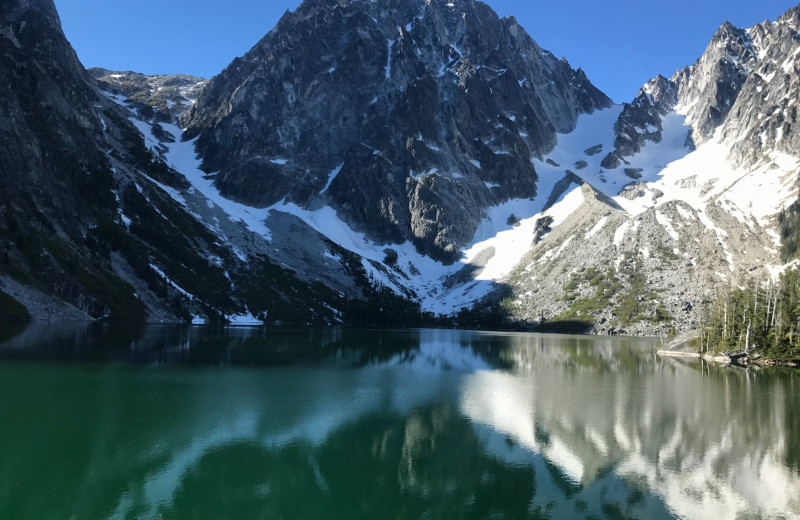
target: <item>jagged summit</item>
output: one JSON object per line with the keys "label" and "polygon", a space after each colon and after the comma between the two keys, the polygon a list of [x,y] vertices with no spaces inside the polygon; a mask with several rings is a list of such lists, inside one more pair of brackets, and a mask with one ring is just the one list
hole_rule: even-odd
{"label": "jagged summit", "polygon": [[103,90],[118,95],[124,96],[130,101],[136,104],[136,108],[141,112],[143,117],[164,123],[174,123],[187,110],[192,106],[207,83],[206,79],[184,74],[156,75],[146,75],[131,71],[113,71],[101,68],[92,68],[87,71],[91,76],[97,80]]}
{"label": "jagged summit", "polygon": [[572,131],[579,115],[612,104],[583,74],[539,47],[512,18],[500,19],[487,5],[476,1],[406,0],[401,2],[333,1],[307,1],[283,18],[256,46],[213,79],[195,104],[182,118],[188,137],[199,136],[197,144],[206,171],[217,174],[216,184],[226,196],[260,208],[285,199],[304,207],[333,206],[350,225],[377,240],[398,243],[412,240],[421,250],[439,258],[457,259],[457,250],[472,238],[484,208],[514,197],[532,197],[536,192],[536,173],[530,161],[553,148],[556,132]]}
{"label": "jagged summit", "polygon": [[[786,25],[793,26],[796,30],[800,25],[800,3],[798,5],[789,9],[782,15],[777,19],[776,23]],[[761,24],[761,26],[770,22],[766,21]]]}
{"label": "jagged summit", "polygon": [[691,132],[687,146],[700,145],[711,140],[718,131],[723,139],[739,141],[749,140],[748,146],[736,146],[731,149],[731,159],[752,166],[767,157],[770,149],[790,153],[797,149],[793,130],[794,119],[791,103],[798,91],[798,39],[797,24],[800,6],[795,6],[774,22],[765,21],[748,29],[737,28],[729,22],[723,23],[710,40],[703,55],[691,66],[679,70],[668,80],[660,75],[646,84],[632,103],[626,104],[617,126],[617,140],[615,148],[606,158],[603,167],[612,169],[619,167],[627,157],[639,152],[645,142],[660,142],[660,121],[673,109],[684,115]]}
{"label": "jagged summit", "polygon": [[[798,33],[799,5],[776,20],[742,30],[727,22],[720,26],[697,61],[668,78],[659,75],[644,85],[634,100],[617,108],[615,117],[590,116],[546,158],[546,164],[556,173],[564,163],[573,164],[581,179],[611,197],[625,210],[621,213],[587,202],[533,248],[510,276],[517,313],[529,320],[538,313],[555,312],[557,317],[592,321],[597,329],[622,324],[629,330],[642,327],[642,316],[652,315],[687,327],[698,319],[702,306],[713,300],[715,287],[773,279],[792,253],[781,240],[794,232],[784,223],[796,209],[800,184],[800,139],[797,124],[797,104],[800,99],[800,37]],[[626,293],[592,276],[600,272],[606,281],[627,273],[632,284]],[[571,273],[568,279],[539,275],[539,271]],[[542,176],[548,172],[544,165],[536,168]]]}

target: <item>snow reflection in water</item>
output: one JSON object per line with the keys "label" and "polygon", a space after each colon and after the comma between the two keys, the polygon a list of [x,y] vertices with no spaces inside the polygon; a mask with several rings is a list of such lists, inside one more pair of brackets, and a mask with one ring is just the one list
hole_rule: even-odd
{"label": "snow reflection in water", "polygon": [[[0,344],[2,357],[110,360],[148,365],[0,363],[0,416],[4,417],[0,459],[5,461],[0,478],[0,508],[22,518],[66,515],[105,518],[178,518],[270,512],[275,515],[379,516],[389,510],[407,518],[452,513],[463,517],[522,516],[559,518],[622,514],[637,517],[733,518],[743,514],[763,517],[800,514],[798,412],[790,405],[797,388],[797,374],[782,370],[753,372],[657,359],[651,342],[631,339],[438,331],[289,331],[147,328],[129,336],[104,330],[78,331],[75,342],[39,331]],[[254,369],[171,366],[162,365],[259,365]],[[76,454],[62,465],[64,449]]]}

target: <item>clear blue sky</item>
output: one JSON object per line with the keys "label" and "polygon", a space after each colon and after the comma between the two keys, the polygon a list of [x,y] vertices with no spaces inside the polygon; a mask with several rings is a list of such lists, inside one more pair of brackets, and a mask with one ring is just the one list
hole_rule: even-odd
{"label": "clear blue sky", "polygon": [[[720,24],[727,19],[739,27],[748,27],[766,19],[773,20],[797,2],[790,0],[615,0],[486,0],[501,16],[514,15],[538,43],[558,56],[565,56],[574,67],[583,67],[592,82],[617,102],[630,101],[644,82],[660,73],[666,76],[697,59]],[[151,73],[185,73],[209,77],[219,72],[235,57],[243,54],[274,26],[283,13],[298,6],[301,0],[55,0],[66,33],[84,65]]]}

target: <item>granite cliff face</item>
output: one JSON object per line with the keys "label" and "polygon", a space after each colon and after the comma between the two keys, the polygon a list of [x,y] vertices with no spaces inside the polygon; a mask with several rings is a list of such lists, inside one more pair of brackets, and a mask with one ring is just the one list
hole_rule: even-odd
{"label": "granite cliff face", "polygon": [[[4,4],[0,17],[1,59],[0,110],[0,130],[3,136],[3,145],[0,149],[0,175],[5,183],[1,195],[7,215],[12,214],[24,200],[42,212],[48,221],[56,220],[50,210],[74,216],[78,221],[84,212],[81,198],[91,205],[110,206],[113,200],[109,162],[93,145],[102,135],[101,111],[94,105],[101,102],[96,92],[89,86],[90,80],[62,33],[58,16],[52,3],[16,0]],[[83,184],[83,189],[76,187],[77,183]]]}
{"label": "granite cliff face", "polygon": [[[102,298],[87,291],[76,275],[78,266],[64,266],[56,260],[55,255],[85,259],[92,257],[85,244],[89,230],[96,225],[98,217],[111,215],[115,212],[114,177],[110,160],[96,144],[103,140],[103,126],[120,115],[91,87],[91,80],[61,32],[60,21],[52,2],[33,2],[13,0],[3,4],[0,16],[0,131],[3,145],[0,149],[0,204],[4,208],[0,223],[2,227],[3,273],[28,282],[38,282],[41,288],[75,304],[82,312],[97,316],[107,311],[107,305]],[[136,132],[131,129],[130,135],[117,134],[118,140],[135,148]],[[44,240],[58,243],[58,247],[46,248]]]}
{"label": "granite cliff face", "polygon": [[799,5],[788,11],[774,23],[766,22],[755,26],[747,32],[757,60],[749,64],[749,73],[722,127],[722,139],[740,142],[732,151],[732,159],[751,164],[757,164],[764,153],[773,151],[794,155],[800,150],[800,133],[797,126],[797,102],[800,96],[800,9]]}
{"label": "granite cliff face", "polygon": [[536,172],[530,161],[553,148],[556,132],[571,132],[579,115],[610,106],[610,100],[590,84],[586,76],[539,47],[512,18],[500,19],[487,5],[470,0],[408,0],[376,3],[363,0],[305,1],[293,12],[287,13],[267,36],[210,82],[195,104],[182,119],[188,138],[199,136],[196,146],[203,159],[203,170],[216,175],[215,183],[224,195],[253,206],[266,207],[284,200],[309,208],[331,205],[350,226],[385,244],[412,241],[420,251],[449,262],[458,259],[458,250],[472,239],[484,209],[515,197],[533,197],[536,193]]}
{"label": "granite cliff face", "polygon": [[[240,260],[233,247],[168,194],[191,187],[184,176],[164,163],[164,143],[176,141],[168,133],[142,123],[149,116],[152,122],[173,119],[178,113],[159,113],[162,99],[156,93],[125,105],[122,94],[109,92],[109,82],[97,83],[83,67],[62,32],[56,10],[51,0],[8,0],[0,8],[0,205],[0,320],[6,315],[6,306],[23,306],[34,319],[84,319],[103,318],[160,321],[191,320],[193,316],[211,321],[240,316],[276,320],[299,318],[299,322],[332,321],[335,293],[299,281],[292,272],[265,260],[251,264]],[[248,244],[247,251],[255,257],[263,252],[263,239],[248,235],[246,229],[223,216],[216,225],[230,230],[226,237]],[[172,85],[188,95],[198,82],[191,78],[165,79],[162,86]],[[163,98],[164,106],[175,97]]]}
{"label": "granite cliff face", "polygon": [[[613,169],[618,167],[624,162],[624,158],[640,152],[644,144],[648,141],[659,143],[662,139],[662,119],[676,106],[678,90],[674,82],[659,75],[644,86],[632,103],[624,105],[623,109],[614,127],[616,137],[614,143],[614,150],[605,157],[601,164],[603,168]],[[629,177],[636,179],[641,177],[634,171],[628,170]]]}

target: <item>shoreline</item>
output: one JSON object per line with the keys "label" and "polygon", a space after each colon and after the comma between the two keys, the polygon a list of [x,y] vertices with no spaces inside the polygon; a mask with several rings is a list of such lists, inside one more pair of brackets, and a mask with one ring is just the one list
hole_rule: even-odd
{"label": "shoreline", "polygon": [[688,331],[678,335],[657,351],[657,355],[668,357],[702,359],[706,361],[728,365],[733,365],[743,367],[755,366],[766,367],[774,367],[778,366],[794,368],[800,368],[800,360],[776,360],[768,358],[756,353],[754,356],[736,355],[732,357],[723,353],[700,353],[688,344],[693,339],[699,337],[699,331]]}
{"label": "shoreline", "polygon": [[701,354],[697,352],[663,350],[663,349],[656,352],[660,356],[684,358],[703,359],[712,362],[726,364],[731,364],[732,360],[730,357],[723,354],[711,355],[713,354]]}
{"label": "shoreline", "polygon": [[724,354],[702,354],[695,352],[685,352],[662,350],[657,350],[657,355],[665,357],[700,359],[711,362],[728,365],[733,365],[741,367],[757,366],[762,367],[777,367],[800,368],[800,361],[796,360],[790,360],[784,361],[761,357],[755,358],[743,357],[734,359]]}

